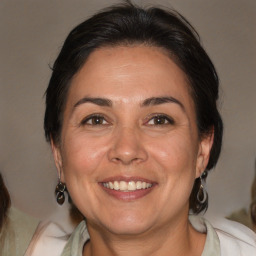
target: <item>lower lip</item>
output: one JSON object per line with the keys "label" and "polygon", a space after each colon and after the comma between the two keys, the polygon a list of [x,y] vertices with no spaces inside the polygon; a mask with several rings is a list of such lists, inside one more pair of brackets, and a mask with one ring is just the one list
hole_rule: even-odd
{"label": "lower lip", "polygon": [[117,199],[125,201],[133,201],[137,199],[141,198],[149,194],[155,187],[155,185],[152,186],[152,187],[145,189],[141,189],[133,191],[125,192],[123,191],[110,189],[105,187],[101,184],[101,186],[105,192],[106,192],[110,195],[116,198]]}

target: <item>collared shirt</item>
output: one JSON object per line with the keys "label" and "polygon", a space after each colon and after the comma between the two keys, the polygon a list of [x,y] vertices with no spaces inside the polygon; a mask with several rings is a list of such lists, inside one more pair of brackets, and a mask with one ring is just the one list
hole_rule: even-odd
{"label": "collared shirt", "polygon": [[[198,216],[189,216],[189,219],[194,228],[201,233],[206,233],[206,241],[201,256],[256,256],[256,235],[253,231],[238,223],[224,219],[212,220],[213,225],[208,221],[202,217]],[[66,232],[57,225],[53,223],[47,224],[44,230],[35,243],[36,250],[31,254],[26,254],[26,256],[43,256],[47,255],[56,256],[82,256],[84,245],[90,238],[85,221],[82,221],[73,232],[71,236],[68,236]]]}
{"label": "collared shirt", "polygon": [[[202,218],[193,216],[190,219],[191,224],[200,232],[207,233],[205,246],[203,251],[202,256],[217,256],[221,255],[220,252],[220,242],[217,234],[214,229],[209,222]],[[84,245],[90,238],[86,225],[85,221],[82,221],[77,227],[71,236],[66,245],[61,255],[62,256],[82,256],[83,250]]]}

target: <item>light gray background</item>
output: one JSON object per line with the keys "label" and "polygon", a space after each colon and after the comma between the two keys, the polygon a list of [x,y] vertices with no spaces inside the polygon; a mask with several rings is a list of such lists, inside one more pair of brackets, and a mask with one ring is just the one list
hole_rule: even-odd
{"label": "light gray background", "polygon": [[[76,25],[104,6],[119,1],[89,0],[58,0],[1,0],[0,5],[0,122],[0,170],[3,174],[11,194],[13,205],[27,213],[42,219],[51,217],[61,221],[67,216],[67,205],[60,207],[56,205],[54,193],[57,177],[51,154],[50,148],[44,140],[43,129],[44,101],[43,97],[51,72],[47,64],[52,65],[68,32]],[[209,217],[219,215],[224,216],[241,207],[248,207],[250,200],[250,188],[254,174],[254,161],[256,154],[256,69],[256,53],[255,49],[256,37],[256,0],[174,0],[172,1],[154,1],[159,4],[177,9],[195,26],[201,37],[204,46],[215,64],[220,77],[222,89],[221,93],[220,108],[225,126],[224,140],[222,153],[219,163],[208,178],[208,189],[210,197]],[[133,1],[140,4],[155,3],[152,1]]]}

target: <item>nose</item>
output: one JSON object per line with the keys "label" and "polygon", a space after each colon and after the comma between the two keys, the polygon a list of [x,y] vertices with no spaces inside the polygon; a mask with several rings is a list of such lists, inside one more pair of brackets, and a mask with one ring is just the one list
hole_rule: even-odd
{"label": "nose", "polygon": [[134,163],[138,163],[142,162],[146,160],[148,156],[146,151],[144,147],[143,146],[143,141],[141,137],[136,130],[137,129],[127,128],[122,128],[118,130],[120,131],[116,131],[115,135],[111,143],[111,146],[108,153],[108,157],[111,162],[117,163],[121,163],[125,165],[128,165]]}

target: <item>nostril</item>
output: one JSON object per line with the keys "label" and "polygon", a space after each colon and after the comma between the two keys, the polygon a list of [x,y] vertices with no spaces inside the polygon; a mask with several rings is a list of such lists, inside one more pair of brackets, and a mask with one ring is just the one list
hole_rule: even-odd
{"label": "nostril", "polygon": [[112,162],[119,163],[119,162],[126,165],[137,162],[141,161],[141,159],[137,157],[133,158],[132,158],[128,156],[124,157],[115,157],[111,159]]}
{"label": "nostril", "polygon": [[139,136],[135,129],[126,127],[121,129],[115,133],[115,137],[112,141],[109,148],[108,157],[110,161],[117,163],[121,163],[127,165],[133,163],[137,163],[146,159],[147,159],[147,155],[146,151],[144,147],[143,140],[139,140],[138,137]]}
{"label": "nostril", "polygon": [[112,162],[117,163],[121,163],[125,165],[129,165],[129,164],[142,162],[146,160],[147,159],[147,155],[146,151],[142,148],[141,148],[134,151],[125,152],[123,151],[118,151],[115,149],[110,149],[110,151],[108,155],[109,160]]}

